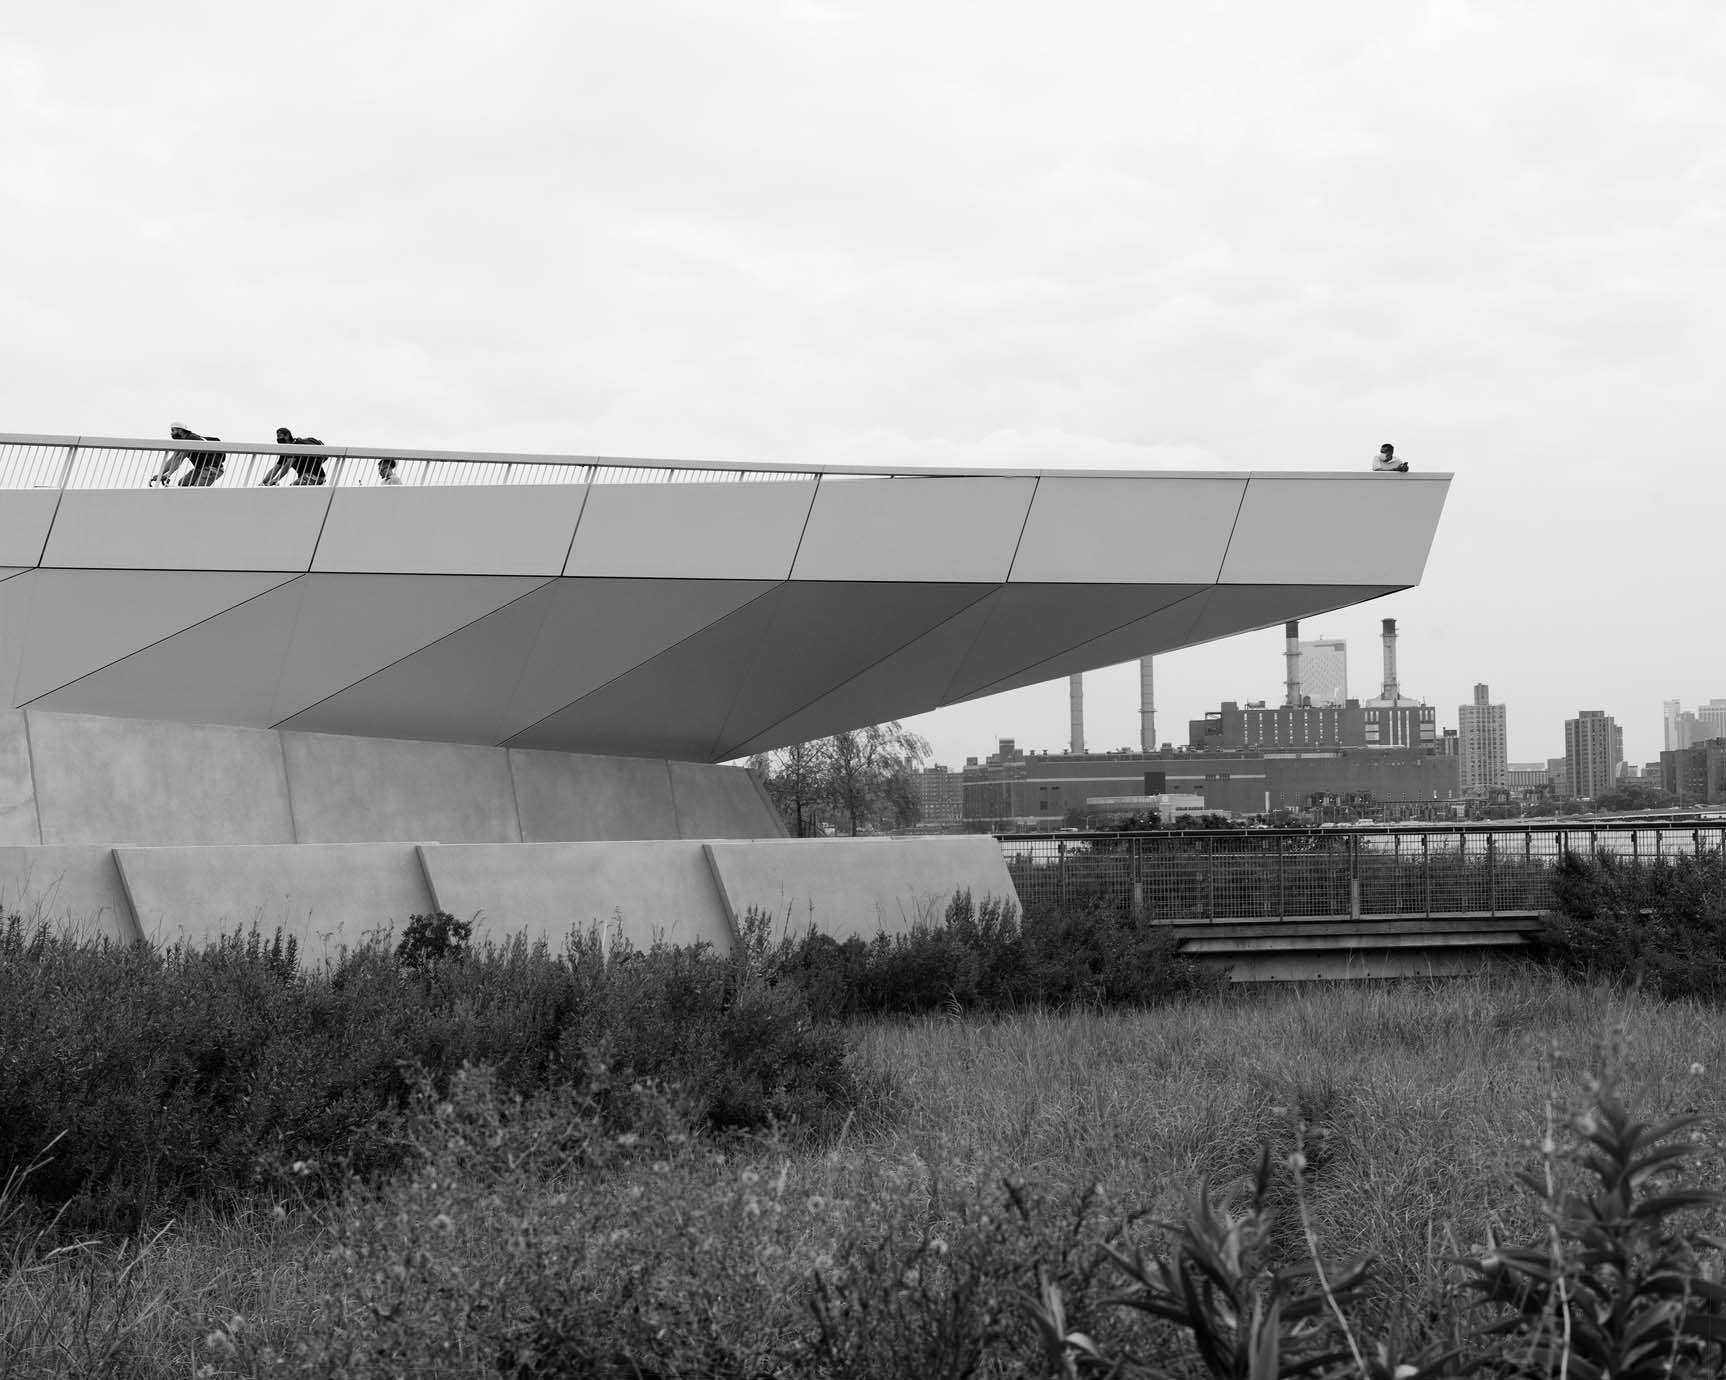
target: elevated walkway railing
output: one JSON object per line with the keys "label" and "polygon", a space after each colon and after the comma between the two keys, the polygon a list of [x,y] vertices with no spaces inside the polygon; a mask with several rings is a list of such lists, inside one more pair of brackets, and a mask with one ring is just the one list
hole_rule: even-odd
{"label": "elevated walkway railing", "polygon": [[1023,905],[1102,905],[1158,923],[1180,926],[1242,922],[1287,922],[1324,919],[1359,921],[1521,918],[1550,910],[1552,869],[1566,853],[1653,862],[1726,851],[1726,823],[1712,821],[1654,825],[1638,822],[1527,826],[1496,824],[1463,827],[1028,834],[997,836]]}

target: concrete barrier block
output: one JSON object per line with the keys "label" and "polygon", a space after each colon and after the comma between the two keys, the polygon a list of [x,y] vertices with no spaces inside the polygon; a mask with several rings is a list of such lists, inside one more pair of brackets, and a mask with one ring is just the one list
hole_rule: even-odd
{"label": "concrete barrier block", "polygon": [[113,853],[143,937],[155,943],[203,943],[254,925],[268,937],[279,927],[298,942],[301,962],[315,963],[336,958],[340,951],[386,931],[399,938],[410,915],[430,913],[434,906],[413,844],[299,845],[269,846],[117,848]]}
{"label": "concrete barrier block", "polygon": [[28,711],[38,813],[43,844],[267,844],[295,841],[278,735],[268,730]]}
{"label": "concrete barrier block", "polygon": [[280,734],[297,836],[302,843],[413,841],[493,843],[519,842],[520,834],[508,761],[504,750],[486,746],[287,732]]}
{"label": "concrete barrier block", "polygon": [[792,839],[705,843],[729,912],[739,919],[752,907],[772,915],[776,932],[800,933],[811,926],[835,939],[904,933],[921,924],[939,921],[956,890],[969,890],[975,900],[996,897],[1019,904],[998,843],[988,835],[915,839]]}
{"label": "concrete barrier block", "polygon": [[676,838],[678,833],[670,773],[663,759],[614,757],[527,749],[508,749],[515,788],[524,843]]}
{"label": "concrete barrier block", "polygon": [[786,837],[783,822],[747,769],[673,760],[669,765],[677,822],[677,836],[686,839],[770,839]]}
{"label": "concrete barrier block", "polygon": [[0,915],[18,914],[26,925],[47,924],[56,931],[90,939],[105,939],[118,943],[132,943],[139,937],[111,848],[93,845],[0,848]]}
{"label": "concrete barrier block", "polygon": [[41,842],[30,759],[27,727],[23,711],[0,709],[0,845],[35,845]]}
{"label": "concrete barrier block", "polygon": [[638,950],[661,941],[675,946],[709,942],[720,954],[730,952],[731,927],[701,844],[671,840],[631,842],[555,843],[426,846],[420,851],[439,907],[458,918],[475,922],[475,939],[502,941],[518,934],[547,942],[554,952],[562,950],[572,929],[584,932],[597,926],[608,947],[619,935]]}

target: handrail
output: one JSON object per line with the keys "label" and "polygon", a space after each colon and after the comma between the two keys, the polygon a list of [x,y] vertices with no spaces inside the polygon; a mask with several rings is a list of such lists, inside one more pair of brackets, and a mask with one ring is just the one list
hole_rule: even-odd
{"label": "handrail", "polygon": [[[1159,471],[1061,468],[1050,471],[1033,468],[838,465],[771,462],[735,462],[503,452],[412,450],[386,447],[334,446],[311,448],[224,439],[209,447],[229,454],[266,455],[316,454],[327,461],[347,458],[483,465],[505,464],[652,471],[705,472],[732,474],[773,474],[813,478],[821,476],[964,478],[1031,478],[1041,473],[1054,473],[1063,478],[1145,478],[1149,473],[1160,479],[1246,480],[1256,478],[1311,480],[1355,479],[1384,483],[1386,478],[1363,471]],[[18,446],[108,451],[169,451],[200,448],[199,443],[153,438],[132,438],[0,432],[0,448]],[[1395,476],[1395,482],[1451,480],[1451,473],[1423,472]]]}

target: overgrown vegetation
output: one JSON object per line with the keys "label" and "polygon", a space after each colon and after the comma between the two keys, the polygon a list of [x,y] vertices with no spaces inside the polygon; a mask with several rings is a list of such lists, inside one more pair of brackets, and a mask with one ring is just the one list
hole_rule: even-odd
{"label": "overgrown vegetation", "polygon": [[1718,851],[1657,862],[1626,861],[1603,854],[1591,859],[1570,853],[1554,868],[1551,883],[1554,908],[1543,945],[1546,957],[1565,973],[1577,979],[1634,983],[1663,996],[1696,998],[1716,1003],[1726,1001],[1726,857]]}
{"label": "overgrown vegetation", "polygon": [[[1725,1162],[1716,1125],[1726,1051],[1709,965],[1721,946],[1719,859],[1653,869],[1572,859],[1558,875],[1557,977],[1529,971],[1459,982],[1223,994],[1111,908],[1094,906],[1028,915],[959,895],[936,926],[871,943],[774,934],[756,914],[733,957],[692,950],[484,948],[451,916],[416,917],[401,937],[305,972],[288,943],[239,935],[199,952],[83,949],[12,923],[0,935],[0,1275],[0,1377],[13,1376],[861,1376],[1596,1377],[1718,1374],[1722,1368]],[[1573,1108],[1560,1094],[1604,1069]]]}

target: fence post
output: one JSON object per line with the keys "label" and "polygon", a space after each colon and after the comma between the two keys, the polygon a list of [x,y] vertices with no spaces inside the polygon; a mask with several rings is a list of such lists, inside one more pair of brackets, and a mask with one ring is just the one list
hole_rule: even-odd
{"label": "fence post", "polygon": [[58,487],[63,492],[67,486],[76,456],[80,448],[79,444],[73,443],[68,448],[66,458],[61,471]]}
{"label": "fence post", "polygon": [[1359,872],[1359,833],[1351,833],[1349,837],[1349,891],[1350,919],[1359,920],[1361,916],[1361,894]]}
{"label": "fence post", "polygon": [[1130,864],[1131,886],[1130,899],[1131,917],[1134,922],[1139,922],[1143,919],[1144,907],[1142,857],[1142,840],[1136,835],[1132,835],[1130,842]]}
{"label": "fence post", "polygon": [[1279,920],[1286,920],[1285,854],[1286,850],[1286,837],[1280,833],[1277,836],[1277,913]]}
{"label": "fence post", "polygon": [[1496,833],[1488,833],[1487,838],[1487,875],[1488,911],[1490,915],[1496,915],[1496,873],[1495,869],[1496,853]]}
{"label": "fence post", "polygon": [[1432,915],[1432,882],[1430,848],[1430,833],[1423,832],[1421,837],[1423,860],[1424,896],[1426,918],[1430,919]]}
{"label": "fence post", "polygon": [[1067,902],[1066,867],[1066,842],[1062,840],[1057,842],[1057,858],[1058,862],[1057,873],[1057,904],[1063,911],[1066,907]]}
{"label": "fence post", "polygon": [[1207,836],[1206,843],[1205,891],[1204,920],[1214,919],[1214,860],[1215,854],[1214,839]]}

